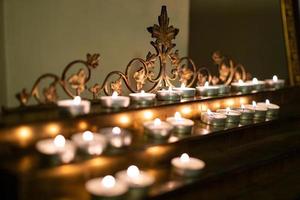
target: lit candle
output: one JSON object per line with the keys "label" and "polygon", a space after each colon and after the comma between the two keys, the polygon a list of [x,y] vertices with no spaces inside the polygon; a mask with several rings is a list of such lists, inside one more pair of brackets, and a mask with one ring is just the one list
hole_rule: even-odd
{"label": "lit candle", "polygon": [[253,120],[255,111],[254,110],[245,108],[246,107],[242,104],[240,108],[233,109],[239,111],[241,113],[240,120],[243,121],[251,121]]}
{"label": "lit candle", "polygon": [[196,87],[196,88],[202,97],[203,96],[217,96],[219,94],[220,86],[212,86],[208,84],[210,83],[206,81],[204,85],[205,86],[200,86]]}
{"label": "lit candle", "polygon": [[190,88],[186,87],[184,83],[183,84],[182,82],[181,87],[177,87],[172,89],[175,91],[179,91],[182,97],[185,98],[190,98],[195,96],[196,90],[195,88]]}
{"label": "lit candle", "polygon": [[175,117],[168,117],[166,120],[166,121],[174,126],[174,132],[180,134],[190,134],[194,125],[194,121],[193,121],[189,119],[183,118],[179,112],[176,112],[174,116]]}
{"label": "lit candle", "polygon": [[267,110],[267,107],[265,106],[257,105],[255,101],[253,101],[252,104],[246,104],[245,107],[246,108],[254,111],[254,119],[265,119]]}
{"label": "lit candle", "polygon": [[158,118],[156,118],[156,119],[152,121],[144,122],[144,127],[146,135],[147,134],[151,137],[155,139],[165,139],[169,137],[173,129],[173,125],[172,125],[169,123],[162,121]]}
{"label": "lit candle", "polygon": [[74,116],[82,114],[86,114],[90,112],[90,101],[84,100],[82,100],[80,96],[77,96],[73,98],[75,99],[58,100],[57,105],[65,110],[69,113]]}
{"label": "lit candle", "polygon": [[99,155],[103,152],[107,145],[107,143],[106,138],[102,135],[98,133],[94,133],[89,131],[86,131],[82,133],[77,133],[72,136],[72,140],[78,147],[79,154],[80,153],[90,155]]}
{"label": "lit candle", "polygon": [[168,90],[163,89],[158,91],[157,92],[157,98],[158,100],[167,101],[177,101],[181,99],[181,95],[180,91],[177,91],[173,90],[171,86],[170,86]]}
{"label": "lit candle", "polygon": [[171,160],[171,163],[175,172],[180,175],[189,177],[193,176],[197,176],[205,166],[205,163],[201,160],[197,158],[189,157],[190,156],[186,153],[183,153],[180,157],[176,157]]}
{"label": "lit candle", "polygon": [[43,154],[44,161],[50,164],[54,164],[54,165],[62,163],[68,163],[72,161],[74,159],[75,155],[76,148],[73,142],[69,140],[66,140],[63,135],[58,135],[53,139],[45,139],[37,142],[36,147],[39,153]]}
{"label": "lit candle", "polygon": [[229,85],[215,85],[219,87],[219,95],[222,95],[230,93],[231,89],[231,86]]}
{"label": "lit candle", "polygon": [[219,109],[215,112],[225,114],[227,116],[226,121],[228,123],[239,123],[241,114],[240,112],[236,110],[232,110],[228,107],[225,109]]}
{"label": "lit candle", "polygon": [[139,104],[142,105],[148,105],[154,103],[154,100],[156,96],[156,94],[151,93],[147,93],[143,90],[139,93],[133,93],[129,94],[130,97],[133,103]]}
{"label": "lit candle", "polygon": [[127,147],[131,144],[132,141],[132,137],[130,132],[124,129],[122,129],[119,127],[107,127],[109,128],[104,128],[100,129],[100,133],[107,136],[110,146],[114,148],[114,149],[118,149],[122,148]]}
{"label": "lit candle", "polygon": [[236,92],[240,92],[244,94],[249,93],[253,90],[253,85],[255,85],[251,82],[244,82],[244,81],[240,79],[240,80],[237,81],[239,82],[235,82],[231,84],[233,88]]}
{"label": "lit candle", "polygon": [[109,108],[124,108],[129,106],[130,102],[130,98],[126,96],[119,96],[117,92],[115,90],[112,95],[113,96],[104,96],[100,97],[100,101],[103,106]]}
{"label": "lit candle", "polygon": [[124,199],[127,192],[128,192],[128,188],[126,184],[110,175],[107,175],[107,176],[99,178],[95,178],[90,180],[86,182],[85,187],[87,191],[91,194],[93,200],[94,199]]}
{"label": "lit candle", "polygon": [[265,87],[265,81],[261,81],[254,77],[252,80],[252,82],[250,81],[245,82],[250,84],[252,83],[253,85],[253,89],[256,91],[262,91]]}
{"label": "lit candle", "polygon": [[267,98],[265,102],[260,102],[256,104],[259,106],[263,106],[267,107],[267,111],[266,116],[268,119],[273,119],[278,117],[280,106],[279,106],[275,104],[270,103],[270,102]]}
{"label": "lit candle", "polygon": [[226,122],[227,116],[224,114],[220,113],[212,112],[208,109],[206,112],[202,112],[201,115],[201,121],[207,124],[215,126],[224,126]]}
{"label": "lit candle", "polygon": [[273,79],[269,79],[265,80],[265,81],[269,87],[277,89],[283,88],[285,84],[285,80],[281,79],[277,79],[279,78],[275,75],[271,78]]}

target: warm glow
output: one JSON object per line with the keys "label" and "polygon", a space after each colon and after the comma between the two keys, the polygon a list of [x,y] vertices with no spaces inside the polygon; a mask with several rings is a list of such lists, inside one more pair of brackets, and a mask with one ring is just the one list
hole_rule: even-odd
{"label": "warm glow", "polygon": [[238,84],[243,84],[244,83],[243,80],[239,79],[241,80],[238,80]]}
{"label": "warm glow", "polygon": [[258,79],[257,78],[253,78],[252,81],[255,85],[256,84],[258,83]]}
{"label": "warm glow", "polygon": [[127,176],[131,178],[136,178],[140,175],[140,171],[137,166],[133,165],[132,165],[128,167],[127,172]]}
{"label": "warm glow", "polygon": [[265,102],[268,106],[270,103],[269,98],[268,100],[267,98]]}
{"label": "warm glow", "polygon": [[207,109],[207,114],[209,115],[213,114],[212,113],[210,109]]}
{"label": "warm glow", "polygon": [[93,133],[90,131],[85,131],[82,135],[83,140],[86,141],[92,141],[94,137]]}
{"label": "warm glow", "polygon": [[81,97],[79,96],[75,96],[73,100],[73,104],[76,105],[80,105],[81,101]]}
{"label": "warm glow", "polygon": [[209,82],[207,80],[204,85],[204,87],[208,87],[209,86]]}
{"label": "warm glow", "polygon": [[109,175],[106,176],[102,179],[101,184],[106,188],[111,188],[115,186],[116,182],[115,178],[113,176]]}
{"label": "warm glow", "polygon": [[79,129],[82,131],[87,129],[88,127],[88,126],[87,122],[83,121],[80,121],[78,124]]}
{"label": "warm glow", "polygon": [[272,79],[273,79],[274,82],[277,82],[278,80],[278,78],[275,74]]}
{"label": "warm glow", "polygon": [[145,91],[143,90],[142,89],[140,93],[142,94],[145,94]]}
{"label": "warm glow", "polygon": [[158,118],[157,117],[154,121],[154,126],[157,126],[161,125],[161,120]]}
{"label": "warm glow", "polygon": [[25,140],[26,140],[32,137],[32,132],[30,128],[28,127],[27,127],[23,126],[25,127],[21,127],[17,130],[17,134],[20,139]]}
{"label": "warm glow", "polygon": [[65,145],[66,141],[64,137],[65,136],[59,135],[57,135],[54,140],[53,142],[56,147],[63,148]]}
{"label": "warm glow", "polygon": [[257,103],[254,101],[252,101],[252,106],[255,107],[256,107]]}
{"label": "warm glow", "polygon": [[182,83],[181,86],[182,90],[183,89],[186,87],[184,83]]}
{"label": "warm glow", "polygon": [[176,112],[174,116],[175,120],[181,120],[182,118],[180,113],[178,112]]}
{"label": "warm glow", "polygon": [[188,163],[190,160],[190,158],[188,154],[187,153],[183,153],[180,157],[180,162],[184,163]]}
{"label": "warm glow", "polygon": [[222,105],[218,102],[214,102],[216,103],[213,103],[213,108],[215,109],[219,109],[221,106]]}
{"label": "warm glow", "polygon": [[114,91],[112,94],[112,97],[117,97],[118,96],[118,92]]}
{"label": "warm glow", "polygon": [[182,114],[187,115],[191,114],[192,110],[190,107],[186,106],[181,109]]}
{"label": "warm glow", "polygon": [[226,106],[232,107],[233,105],[234,107],[234,103],[235,103],[233,99],[229,99],[225,101]]}
{"label": "warm glow", "polygon": [[128,125],[130,121],[129,117],[126,115],[124,115],[119,118],[119,122],[124,125]]}
{"label": "warm glow", "polygon": [[54,123],[47,125],[45,129],[47,133],[51,135],[52,136],[53,136],[57,135],[60,131],[60,126]]}
{"label": "warm glow", "polygon": [[149,111],[144,111],[143,114],[144,119],[148,120],[153,118],[153,112],[148,110]]}
{"label": "warm glow", "polygon": [[121,133],[121,129],[118,127],[113,127],[112,132],[113,134],[117,135]]}
{"label": "warm glow", "polygon": [[248,102],[248,98],[243,97],[239,99],[240,104],[247,104]]}

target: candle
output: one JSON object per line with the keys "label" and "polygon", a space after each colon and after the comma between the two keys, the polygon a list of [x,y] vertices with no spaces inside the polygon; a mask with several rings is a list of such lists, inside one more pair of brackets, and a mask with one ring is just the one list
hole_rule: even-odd
{"label": "candle", "polygon": [[242,104],[240,108],[233,109],[239,111],[241,113],[240,120],[243,121],[251,121],[253,120],[255,111],[254,110],[245,108],[246,107]]}
{"label": "candle", "polygon": [[263,106],[267,107],[267,111],[266,116],[267,118],[271,118],[272,119],[278,117],[278,113],[279,113],[280,106],[279,106],[275,104],[270,103],[270,102],[267,98],[265,102],[260,102],[256,104],[259,106]]}
{"label": "candle", "polygon": [[68,163],[72,161],[74,159],[75,155],[76,148],[73,142],[69,140],[66,140],[63,135],[58,135],[53,139],[45,139],[37,142],[36,147],[39,153],[43,154],[44,161],[50,164],[54,164],[54,165],[62,163]]}
{"label": "candle", "polygon": [[117,149],[129,146],[131,144],[132,140],[132,138],[131,133],[125,130],[118,127],[110,127],[101,129],[100,130],[99,132],[107,136],[110,146],[116,149]]}
{"label": "candle", "polygon": [[196,90],[195,88],[191,88],[185,87],[185,84],[183,83],[182,82],[181,87],[177,87],[172,89],[175,91],[179,91],[182,97],[185,98],[190,98],[195,96]]}
{"label": "candle", "polygon": [[164,89],[157,91],[157,98],[158,100],[167,101],[177,101],[181,99],[181,95],[180,91],[176,91],[171,88],[173,87],[169,87],[169,89],[167,90]]}
{"label": "candle", "polygon": [[190,134],[194,125],[194,121],[190,120],[191,119],[182,118],[179,112],[176,112],[174,116],[175,117],[168,117],[166,120],[166,121],[174,126],[174,132],[181,134]]}
{"label": "candle", "polygon": [[171,160],[171,163],[175,172],[180,175],[189,177],[198,175],[205,166],[205,163],[201,160],[196,158],[190,157],[189,156],[187,153],[183,153],[180,157],[176,157]]}
{"label": "candle", "polygon": [[251,83],[253,84],[253,89],[256,91],[262,91],[265,87],[265,81],[261,81],[254,77],[252,80],[253,81],[247,81],[246,83],[252,84]]}
{"label": "candle", "polygon": [[133,93],[129,94],[130,98],[131,98],[132,102],[142,105],[148,105],[153,103],[156,96],[156,94],[150,93],[145,93],[145,91],[143,90],[139,93]]}
{"label": "candle", "polygon": [[226,121],[228,123],[239,123],[241,114],[240,112],[236,110],[232,110],[228,107],[225,109],[219,109],[215,112],[225,114],[227,116]]}
{"label": "candle", "polygon": [[271,78],[273,79],[269,79],[265,80],[265,81],[269,87],[277,89],[283,88],[285,83],[285,80],[281,79],[277,79],[279,78],[275,75]]}
{"label": "candle", "polygon": [[130,98],[126,96],[119,96],[117,92],[115,90],[112,95],[113,96],[104,96],[100,97],[100,101],[101,103],[104,107],[113,108],[124,108],[129,106],[130,102]]}
{"label": "candle", "polygon": [[86,114],[90,112],[90,101],[84,100],[82,100],[80,96],[75,96],[73,100],[68,99],[64,100],[59,100],[57,103],[58,106],[61,107],[69,113],[74,116],[82,114]]}
{"label": "candle", "polygon": [[218,86],[211,86],[210,87],[209,82],[206,81],[204,85],[205,86],[199,86],[195,88],[199,91],[199,92],[201,96],[217,96],[219,92],[220,87]]}
{"label": "candle", "polygon": [[173,129],[173,125],[170,124],[166,122],[162,121],[158,118],[156,118],[156,119],[152,121],[144,122],[144,126],[145,132],[146,133],[151,137],[155,139],[165,139],[169,137]]}
{"label": "candle", "polygon": [[253,87],[253,83],[251,82],[245,82],[242,80],[238,80],[238,82],[235,82],[231,84],[233,88],[236,92],[240,92],[244,94],[246,93],[250,93],[252,91]]}
{"label": "candle", "polygon": [[224,114],[220,113],[212,112],[208,109],[206,112],[202,112],[201,115],[201,121],[207,124],[213,125],[216,126],[224,126],[227,118],[228,117]]}
{"label": "candle", "polygon": [[254,119],[264,119],[266,116],[267,108],[264,106],[258,106],[254,100],[252,103],[253,104],[246,104],[245,107],[246,108],[254,111]]}
{"label": "candle", "polygon": [[215,85],[219,87],[219,95],[222,95],[230,93],[231,89],[231,86],[229,85]]}
{"label": "candle", "polygon": [[92,199],[124,199],[127,192],[128,192],[128,188],[126,184],[110,175],[107,175],[107,176],[99,178],[95,178],[87,181],[85,185],[86,190],[89,192],[92,197]]}
{"label": "candle", "polygon": [[79,152],[84,154],[91,155],[99,155],[103,152],[107,145],[107,143],[106,138],[102,135],[98,133],[94,133],[89,131],[84,131],[86,132],[74,134],[71,139],[75,143],[78,148]]}

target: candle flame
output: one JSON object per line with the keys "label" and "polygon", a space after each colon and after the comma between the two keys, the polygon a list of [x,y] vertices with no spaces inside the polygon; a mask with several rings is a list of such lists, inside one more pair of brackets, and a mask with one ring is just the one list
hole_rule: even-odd
{"label": "candle flame", "polygon": [[209,82],[207,80],[204,85],[204,87],[208,87],[209,86]]}
{"label": "candle flame", "polygon": [[79,96],[75,96],[73,100],[73,104],[76,105],[80,105],[81,101],[81,97]]}
{"label": "candle flame", "polygon": [[278,80],[278,78],[275,74],[272,79],[273,79],[274,82],[277,82]]}
{"label": "candle flame", "polygon": [[183,163],[188,163],[190,161],[190,157],[189,156],[187,153],[183,153],[180,157],[180,161]]}
{"label": "candle flame", "polygon": [[161,120],[158,118],[157,117],[154,121],[154,126],[157,126],[161,125]]}
{"label": "candle flame", "polygon": [[174,116],[175,120],[178,120],[182,119],[181,114],[178,112],[176,112]]}
{"label": "candle flame", "polygon": [[111,188],[115,186],[116,182],[115,178],[113,176],[109,175],[106,176],[102,179],[101,184],[106,188]]}
{"label": "candle flame", "polygon": [[118,127],[113,127],[112,132],[114,135],[119,135],[121,133],[121,129]]}
{"label": "candle flame", "polygon": [[212,113],[210,109],[207,109],[207,114],[209,115],[213,114]]}
{"label": "candle flame", "polygon": [[54,140],[53,142],[56,147],[63,148],[65,145],[66,141],[64,137],[65,136],[59,135],[57,135]]}
{"label": "candle flame", "polygon": [[171,92],[172,91],[172,87],[170,86],[169,85],[168,91]]}
{"label": "candle flame", "polygon": [[245,82],[243,80],[239,79],[238,82],[238,84],[243,84]]}
{"label": "candle flame", "polygon": [[244,104],[241,104],[241,108],[244,109],[245,109],[245,108]]}
{"label": "candle flame", "polygon": [[112,97],[117,97],[118,96],[118,92],[114,91],[112,94]]}
{"label": "candle flame", "polygon": [[184,83],[182,83],[181,86],[182,89],[186,87]]}
{"label": "candle flame", "polygon": [[252,101],[252,106],[255,107],[257,106],[257,103],[254,101]]}
{"label": "candle flame", "polygon": [[127,176],[131,178],[136,178],[140,175],[140,171],[138,167],[134,165],[132,165],[128,167],[127,170]]}
{"label": "candle flame", "polygon": [[90,131],[85,131],[82,135],[83,140],[86,141],[92,141],[94,137],[93,133]]}
{"label": "candle flame", "polygon": [[267,98],[265,102],[268,106],[270,103],[269,98],[268,100]]}
{"label": "candle flame", "polygon": [[143,90],[142,89],[140,93],[143,94],[146,92]]}
{"label": "candle flame", "polygon": [[226,113],[227,113],[231,110],[230,107],[227,107],[226,109]]}
{"label": "candle flame", "polygon": [[253,78],[252,81],[255,85],[256,84],[258,83],[258,79],[257,78]]}

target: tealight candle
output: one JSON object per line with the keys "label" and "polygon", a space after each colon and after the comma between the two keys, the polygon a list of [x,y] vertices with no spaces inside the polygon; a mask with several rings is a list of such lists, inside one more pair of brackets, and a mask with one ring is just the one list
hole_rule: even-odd
{"label": "tealight candle", "polygon": [[118,127],[110,127],[101,129],[100,130],[99,132],[107,136],[108,140],[109,143],[111,147],[119,149],[118,148],[126,147],[130,145],[132,141],[132,137],[130,133],[130,132],[127,131]]}
{"label": "tealight candle", "polygon": [[243,121],[251,121],[253,120],[255,111],[254,110],[245,108],[246,107],[242,104],[240,108],[233,109],[239,111],[241,113],[240,120]]}
{"label": "tealight candle", "polygon": [[151,104],[153,103],[156,96],[156,94],[151,93],[147,93],[143,90],[139,93],[133,93],[129,94],[130,97],[133,103],[141,104],[142,105],[146,105]]}
{"label": "tealight candle", "polygon": [[95,178],[87,181],[85,185],[86,190],[89,192],[92,197],[92,199],[124,199],[125,196],[128,191],[128,187],[127,187],[126,183],[114,178],[113,176],[109,175],[107,175],[107,176],[99,178]]}
{"label": "tealight candle", "polygon": [[190,120],[191,119],[182,118],[179,112],[176,112],[174,116],[175,117],[168,117],[166,120],[166,121],[174,126],[174,132],[181,134],[188,134],[192,132],[192,129],[194,125],[194,121]]}
{"label": "tealight candle", "polygon": [[177,101],[181,99],[181,95],[180,91],[176,91],[171,88],[173,87],[169,87],[169,89],[167,90],[164,89],[157,91],[157,98],[158,100],[167,101]]}
{"label": "tealight candle", "polygon": [[250,83],[250,84],[252,83],[253,85],[253,89],[256,91],[262,91],[265,87],[265,81],[261,81],[254,77],[252,80],[253,81],[248,81],[245,83]]}
{"label": "tealight candle", "polygon": [[190,98],[195,96],[196,90],[195,88],[190,88],[186,87],[184,83],[183,84],[182,82],[181,87],[176,87],[172,89],[175,91],[179,91],[182,97],[185,98]]}
{"label": "tealight candle", "polygon": [[169,137],[173,129],[173,125],[172,125],[169,123],[162,121],[158,118],[156,118],[156,119],[152,121],[144,122],[144,126],[145,132],[146,133],[151,137],[155,139],[164,139]]}
{"label": "tealight candle", "polygon": [[171,163],[175,172],[180,175],[190,177],[198,175],[205,166],[205,164],[202,160],[195,158],[191,157],[190,158],[188,154],[184,153],[179,157],[176,157],[171,160]]}
{"label": "tealight candle", "polygon": [[36,147],[36,148],[40,154],[41,153],[45,159],[46,162],[50,162],[50,164],[54,164],[67,163],[71,162],[74,159],[75,155],[76,148],[72,141],[68,140],[66,140],[63,135],[58,135],[53,139],[45,139],[37,142]]}
{"label": "tealight candle", "polygon": [[201,121],[207,124],[217,126],[224,126],[226,121],[227,117],[225,114],[213,112],[212,113],[209,109],[205,112],[201,113]]}
{"label": "tealight candle", "polygon": [[219,87],[219,95],[222,95],[230,93],[231,89],[231,86],[229,85],[215,85]]}
{"label": "tealight candle", "polygon": [[239,123],[241,114],[239,111],[233,110],[232,110],[228,107],[225,109],[219,109],[215,112],[225,114],[227,116],[226,121],[228,123]]}
{"label": "tealight candle", "polygon": [[242,80],[237,80],[239,81],[231,84],[233,88],[236,92],[240,92],[244,94],[246,93],[250,93],[252,91],[253,87],[253,83],[251,82],[245,82]]}
{"label": "tealight candle", "polygon": [[201,96],[217,96],[219,92],[220,87],[218,86],[214,86],[208,85],[210,84],[206,81],[204,85],[205,86],[199,86],[195,88],[199,91],[199,92]]}
{"label": "tealight candle", "polygon": [[264,119],[266,117],[267,107],[263,106],[258,106],[254,100],[252,103],[253,104],[246,104],[245,107],[246,108],[254,111],[254,119]]}
{"label": "tealight candle", "polygon": [[281,79],[277,79],[279,78],[275,75],[271,78],[273,79],[269,79],[265,80],[265,81],[269,87],[271,87],[277,89],[283,88],[285,83],[285,80]]}
{"label": "tealight candle", "polygon": [[102,135],[98,133],[94,133],[89,131],[84,131],[86,132],[74,134],[72,137],[72,141],[78,146],[78,150],[83,153],[85,154],[92,155],[99,155],[103,152],[106,147],[107,143],[106,138]]}
{"label": "tealight candle", "polygon": [[57,103],[58,106],[63,108],[69,112],[70,114],[76,116],[74,115],[86,114],[90,112],[90,101],[84,100],[82,100],[80,96],[77,96],[72,100],[73,99],[59,100]]}
{"label": "tealight candle", "polygon": [[126,96],[119,96],[117,92],[115,90],[112,95],[113,96],[104,96],[100,97],[100,101],[101,103],[104,107],[113,108],[124,108],[129,106],[130,102],[130,98]]}
{"label": "tealight candle", "polygon": [[279,113],[280,106],[279,106],[275,104],[270,103],[270,102],[267,98],[265,102],[260,102],[256,104],[259,106],[263,106],[267,107],[267,112],[266,114],[267,118],[274,118],[278,117],[278,113]]}

